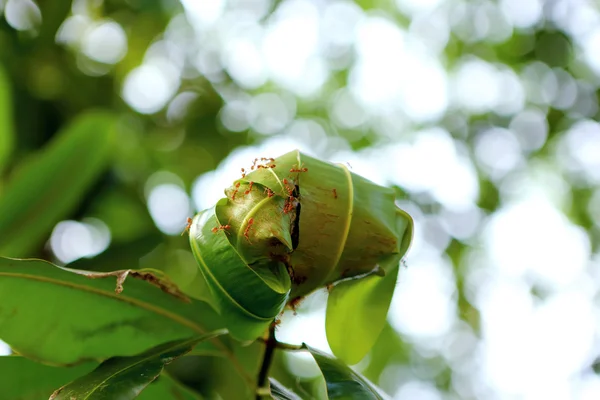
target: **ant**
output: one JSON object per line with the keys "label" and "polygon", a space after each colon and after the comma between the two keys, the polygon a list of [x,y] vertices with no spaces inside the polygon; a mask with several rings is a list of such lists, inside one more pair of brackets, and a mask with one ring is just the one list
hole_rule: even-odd
{"label": "ant", "polygon": [[289,306],[292,310],[293,311],[293,315],[297,315],[297,310],[300,305],[300,304],[304,299],[304,297],[296,297],[289,302]]}
{"label": "ant", "polygon": [[192,218],[188,217],[186,221],[186,225],[183,232],[181,234],[182,237],[185,233],[189,233],[189,231],[193,222]]}
{"label": "ant", "polygon": [[246,174],[246,172],[244,168],[241,168],[242,179],[245,178]]}
{"label": "ant", "polygon": [[306,168],[293,168],[289,170],[291,171],[289,172],[294,173],[306,172],[309,170]]}
{"label": "ant", "polygon": [[267,194],[267,195],[269,198],[273,196],[274,194],[272,190],[270,188],[266,187],[265,186],[265,191]]}
{"label": "ant", "polygon": [[248,188],[244,193],[244,195],[248,195],[250,192],[254,183],[255,182],[250,181]]}
{"label": "ant", "polygon": [[232,200],[235,200],[235,195],[236,195],[238,191],[240,186],[240,182],[237,182],[235,186],[235,189],[231,197]]}
{"label": "ant", "polygon": [[231,228],[232,227],[228,224],[224,225],[220,225],[211,229],[212,232],[216,234],[217,233],[221,230],[225,231]]}
{"label": "ant", "polygon": [[335,200],[336,198],[337,200],[338,196],[337,191],[334,187],[334,189],[332,189],[332,192]]}
{"label": "ant", "polygon": [[251,218],[248,220],[248,224],[244,232],[244,236],[249,243],[250,243],[249,234],[250,229],[254,222],[254,220],[255,219]]}

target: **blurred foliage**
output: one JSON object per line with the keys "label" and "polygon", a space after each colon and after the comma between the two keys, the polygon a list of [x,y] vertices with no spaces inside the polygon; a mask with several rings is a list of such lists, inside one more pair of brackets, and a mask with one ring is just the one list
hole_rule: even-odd
{"label": "blurred foliage", "polygon": [[[267,44],[232,43],[234,39],[259,40],[282,19],[305,7],[327,8],[321,1],[231,1],[198,11],[190,1],[113,0],[60,2],[21,0],[0,1],[0,256],[41,258],[70,267],[94,271],[147,268],[162,270],[184,289],[196,286],[197,269],[186,239],[178,235],[186,224],[180,214],[192,215],[194,206],[182,202],[176,221],[164,227],[150,207],[154,188],[170,184],[191,195],[196,205],[214,193],[192,193],[199,177],[206,176],[238,150],[279,140],[302,144],[324,159],[349,154],[401,180],[391,180],[416,218],[421,247],[432,248],[439,265],[450,263],[450,291],[446,300],[456,306],[452,327],[434,339],[387,325],[370,354],[354,367],[393,396],[407,381],[425,382],[445,395],[463,398],[488,398],[495,386],[482,375],[481,359],[462,363],[485,337],[483,312],[476,300],[474,276],[495,263],[482,256],[487,224],[519,195],[538,187],[592,248],[584,256],[581,279],[591,281],[599,275],[588,269],[600,243],[600,130],[598,126],[600,73],[598,24],[600,13],[596,2],[526,1],[521,10],[516,1],[433,1],[419,7],[415,1],[360,0],[337,3],[352,4],[357,20],[378,19],[396,28],[379,31],[379,38],[402,32],[398,43],[381,45],[388,57],[373,62],[404,78],[400,87],[387,75],[382,86],[401,91],[414,86],[404,100],[392,95],[392,104],[353,100],[360,86],[360,67],[367,68],[356,31],[328,16],[321,29],[290,27],[307,37],[316,29],[324,37],[339,31],[342,37],[314,45],[319,56],[308,55],[298,74],[257,68],[253,52],[267,51]],[[469,234],[457,234],[446,226],[449,202],[433,188],[406,178],[407,173],[397,169],[396,143],[416,147],[427,129],[444,129],[458,158],[472,168],[477,191],[471,209],[480,221]],[[196,355],[179,359],[168,367],[170,374],[206,397],[236,398],[247,394],[228,358]],[[422,65],[405,70],[395,69],[409,63],[392,55],[415,42],[418,54],[426,54],[443,68],[447,105],[425,117],[406,111],[415,103],[433,104],[433,98],[416,99],[435,90],[416,74]],[[285,355],[277,354],[273,375],[283,387],[312,394],[323,393],[322,383],[309,364],[301,377]],[[542,279],[544,273],[525,271],[523,280],[535,301],[543,302],[555,289]],[[248,371],[256,371],[262,346],[234,347]],[[44,388],[66,383],[77,375],[40,372],[42,364],[22,369],[49,379]],[[598,374],[598,354],[590,354],[576,372]],[[441,175],[434,156],[409,170],[409,175],[422,168]],[[544,243],[538,247],[570,265],[576,256],[557,257],[558,247]],[[25,359],[3,358],[0,369],[8,371]],[[59,163],[67,150],[78,149],[73,163]],[[456,212],[454,228],[468,226],[468,218]],[[304,51],[299,40],[275,48]],[[298,311],[307,315],[321,308],[314,306]],[[343,103],[343,119],[334,110]],[[287,53],[272,61],[284,63]],[[132,83],[136,72],[143,84]],[[234,49],[246,55],[233,57]],[[52,302],[44,312],[53,313]]]}

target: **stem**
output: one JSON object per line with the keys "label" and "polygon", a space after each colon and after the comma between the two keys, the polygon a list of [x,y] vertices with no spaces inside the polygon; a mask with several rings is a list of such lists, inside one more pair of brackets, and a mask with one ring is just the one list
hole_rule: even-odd
{"label": "stem", "polygon": [[277,341],[275,337],[275,329],[276,325],[274,323],[269,326],[269,333],[268,337],[266,341],[266,347],[257,381],[257,387],[256,400],[259,400],[270,393],[268,381],[269,370],[272,362],[275,349],[277,346]]}
{"label": "stem", "polygon": [[[306,348],[300,345],[296,345],[278,341],[276,341],[275,347],[279,349],[291,351],[306,351]],[[264,338],[259,339],[259,340],[266,344],[268,341],[268,339]]]}

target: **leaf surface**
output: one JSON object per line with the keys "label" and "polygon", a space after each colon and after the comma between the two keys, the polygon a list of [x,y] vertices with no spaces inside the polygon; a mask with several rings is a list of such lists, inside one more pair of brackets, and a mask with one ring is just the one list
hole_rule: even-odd
{"label": "leaf surface", "polygon": [[[93,371],[99,365],[94,362],[87,362],[76,366],[66,367],[55,367],[38,363],[26,358],[17,356],[0,357],[0,386],[2,390],[2,398],[13,400],[36,400],[47,399],[56,389]],[[163,372],[157,379],[153,382],[138,396],[138,400],[162,400],[167,399],[190,400],[200,400],[201,396],[188,389]]]}
{"label": "leaf surface", "polygon": [[72,399],[101,400],[128,400],[136,398],[147,386],[159,376],[165,365],[187,353],[198,343],[227,332],[223,330],[192,338],[175,341],[157,346],[138,355],[129,357],[116,357],[108,359],[90,373],[81,377],[59,389],[51,396],[49,400],[68,400]]}
{"label": "leaf surface", "polygon": [[55,389],[93,370],[98,364],[90,361],[76,366],[68,367],[54,367],[38,363],[23,357],[17,356],[5,356],[0,358],[0,378],[1,398],[13,400],[34,400],[47,399]]}
{"label": "leaf surface", "polygon": [[13,117],[12,113],[13,111],[11,95],[11,89],[7,75],[4,69],[0,64],[0,172],[6,164],[14,147],[14,135]]}
{"label": "leaf surface", "polygon": [[271,390],[271,397],[276,400],[301,400],[301,397],[291,391],[273,378],[269,378]]}
{"label": "leaf surface", "polygon": [[281,271],[279,275],[282,280],[272,279],[266,279],[264,274],[257,272],[258,268],[249,266],[227,239],[228,232],[220,231],[213,232],[212,229],[220,225],[213,207],[196,215],[190,230],[190,244],[195,257],[210,289],[219,311],[232,335],[239,340],[251,340],[261,335],[283,307],[288,297],[290,282],[287,272]]}
{"label": "leaf surface", "polygon": [[346,363],[352,365],[357,363],[365,356],[375,343],[386,323],[388,310],[391,303],[399,272],[399,263],[408,250],[413,237],[413,222],[411,217],[399,208],[396,212],[396,231],[398,235],[397,252],[380,261],[378,265],[379,273],[373,273],[359,279],[341,281],[332,288],[329,294],[326,313],[326,331],[328,342],[334,354]]}
{"label": "leaf surface", "polygon": [[319,367],[325,380],[326,384],[328,398],[332,400],[388,400],[387,396],[379,390],[370,382],[365,378],[340,361],[331,356],[310,347],[304,344],[304,345],[313,356]]}
{"label": "leaf surface", "polygon": [[368,352],[372,348],[385,324],[388,310],[397,280],[399,257],[392,257],[396,267],[382,277],[374,274],[359,279],[344,281],[339,283],[333,287],[329,294],[326,313],[326,329],[327,339],[333,353],[346,363],[352,365],[358,363]]}
{"label": "leaf surface", "polygon": [[[43,362],[62,365],[75,363],[87,359],[104,359],[114,356],[126,356],[136,354],[159,344],[216,330],[223,327],[220,318],[206,302],[188,300],[170,283],[153,274],[136,275],[133,271],[112,274],[67,270],[41,260],[20,260],[0,258],[0,339],[6,342],[18,353]],[[210,343],[226,354],[229,350],[226,345],[218,339],[213,339]]]}

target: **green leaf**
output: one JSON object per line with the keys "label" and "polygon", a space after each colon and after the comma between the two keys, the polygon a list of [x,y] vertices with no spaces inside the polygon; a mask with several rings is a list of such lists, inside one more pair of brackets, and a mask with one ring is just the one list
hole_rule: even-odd
{"label": "green leaf", "polygon": [[51,396],[50,400],[86,399],[91,400],[127,400],[136,398],[144,388],[159,376],[165,365],[187,353],[198,343],[225,333],[226,329],[190,339],[179,340],[157,346],[133,357],[117,357],[106,360],[92,372],[79,378],[58,390]]}
{"label": "green leaf", "polygon": [[346,363],[352,365],[358,363],[368,352],[372,348],[386,323],[386,318],[393,295],[398,275],[400,261],[409,249],[413,234],[413,220],[407,213],[398,209],[396,213],[396,228],[399,239],[397,252],[378,263],[382,275],[374,273],[358,279],[347,280],[337,283],[331,290],[329,294],[326,315],[326,331],[328,342],[334,354]]}
{"label": "green leaf", "polygon": [[[90,372],[99,365],[94,362],[89,362],[75,366],[67,367],[55,367],[41,364],[20,356],[0,357],[0,386],[3,399],[18,400],[34,400],[47,399],[58,388]],[[200,400],[201,396],[188,389],[164,372],[143,391],[137,399],[142,400],[163,400],[167,399],[190,400]]]}
{"label": "green leaf", "polygon": [[287,279],[287,284],[276,279],[268,279],[262,274],[258,272],[256,266],[250,267],[234,248],[227,238],[231,233],[221,230],[213,232],[213,228],[221,225],[215,214],[215,208],[196,214],[190,229],[190,244],[195,257],[210,289],[219,311],[232,335],[239,340],[251,340],[261,335],[282,309],[288,297],[290,281],[286,272],[281,272],[280,276]]}
{"label": "green leaf", "polygon": [[[219,317],[206,302],[188,300],[172,284],[149,272],[124,270],[111,273],[99,273],[63,269],[41,260],[20,260],[0,258],[0,339],[6,342],[17,352],[30,358],[49,363],[62,365],[75,363],[87,359],[104,359],[114,356],[129,356],[166,342],[209,332],[223,327]],[[221,341],[214,338],[211,342],[212,352],[216,349],[232,358],[229,348]]]}
{"label": "green leaf", "polygon": [[142,392],[138,398],[140,400],[164,400],[168,399],[179,400],[202,400],[202,396],[178,382],[169,375],[163,371],[163,373]]}
{"label": "green leaf", "polygon": [[18,356],[6,356],[0,358],[0,382],[1,398],[13,400],[34,400],[47,399],[55,389],[93,370],[97,365],[97,363],[89,362],[79,365],[67,368],[63,367],[53,367],[46,365],[40,364],[26,358]]}
{"label": "green leaf", "polygon": [[14,147],[14,135],[12,98],[11,100],[12,93],[8,77],[4,69],[0,64],[0,172],[6,164]]}
{"label": "green leaf", "polygon": [[360,279],[356,279],[340,282],[332,288],[329,294],[326,313],[326,331],[328,343],[335,355],[346,363],[352,365],[358,363],[368,352],[376,341],[384,326],[396,283],[398,273],[399,257],[392,257],[392,262],[397,266],[383,277],[373,274]]}
{"label": "green leaf", "polygon": [[326,383],[328,398],[332,400],[336,399],[353,400],[386,400],[388,397],[365,378],[340,361],[328,355],[310,347],[304,344],[304,347],[312,354],[322,373]]}
{"label": "green leaf", "polygon": [[301,400],[301,397],[291,391],[276,380],[274,378],[270,378],[271,396],[273,399],[280,400]]}
{"label": "green leaf", "polygon": [[0,201],[0,255],[18,257],[25,256],[46,240],[53,227],[76,207],[85,193],[105,168],[110,156],[114,132],[115,118],[110,114],[103,112],[88,112],[76,118],[72,124],[59,133],[49,145],[20,164],[3,191]]}

